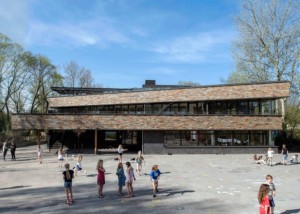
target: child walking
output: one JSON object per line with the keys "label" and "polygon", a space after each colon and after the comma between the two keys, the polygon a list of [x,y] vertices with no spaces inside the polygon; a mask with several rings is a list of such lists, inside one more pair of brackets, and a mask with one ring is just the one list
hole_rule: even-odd
{"label": "child walking", "polygon": [[3,155],[3,159],[5,162],[5,158],[8,150],[7,143],[8,142],[4,142],[3,145],[2,149]]}
{"label": "child walking", "polygon": [[103,160],[100,159],[97,164],[96,170],[97,169],[98,171],[97,183],[98,185],[98,196],[99,198],[103,198],[104,197],[103,192],[103,187],[105,183],[105,170],[103,166]]}
{"label": "child walking", "polygon": [[10,152],[11,150],[11,156],[13,161],[16,161],[16,157],[15,154],[17,146],[15,146],[17,145],[13,142],[14,138],[11,143]]}
{"label": "child walking", "polygon": [[270,214],[270,202],[268,196],[269,192],[270,188],[269,190],[269,185],[267,184],[261,184],[258,194],[258,199],[260,206],[260,210],[259,208],[260,212],[258,213],[263,214]]}
{"label": "child walking", "polygon": [[274,212],[275,205],[274,198],[276,193],[276,189],[274,184],[273,181],[273,177],[271,175],[267,175],[266,178],[266,184],[270,185],[269,186],[270,192],[269,190],[268,198],[269,196],[270,209],[270,213],[273,214]]}
{"label": "child walking", "polygon": [[160,177],[161,172],[160,171],[158,168],[158,165],[153,165],[152,170],[150,173],[150,179],[152,183],[153,191],[153,197],[156,197],[156,192],[160,192],[158,190],[158,181]]}
{"label": "child walking", "polygon": [[118,191],[120,196],[121,195],[123,194],[122,191],[122,187],[125,186],[125,182],[126,178],[124,172],[123,165],[122,163],[118,163],[117,171],[116,174],[118,177],[118,188],[119,186]]}
{"label": "child walking", "polygon": [[74,171],[72,170],[70,170],[70,166],[69,163],[66,163],[65,166],[65,171],[63,173],[64,185],[66,194],[67,202],[65,202],[69,205],[71,205],[73,202],[72,184],[72,180],[74,177]]}
{"label": "child walking", "polygon": [[138,151],[138,154],[136,158],[136,168],[137,166],[136,170],[138,173],[140,177],[142,175],[140,174],[142,169],[142,164],[145,163],[144,158],[141,154],[141,151]]}
{"label": "child walking", "polygon": [[281,153],[283,161],[282,162],[283,165],[287,165],[288,153],[288,151],[285,144],[282,145],[282,149]]}

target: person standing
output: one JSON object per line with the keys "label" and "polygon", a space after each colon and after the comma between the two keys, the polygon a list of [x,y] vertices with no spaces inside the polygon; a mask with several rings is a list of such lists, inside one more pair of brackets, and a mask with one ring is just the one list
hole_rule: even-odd
{"label": "person standing", "polygon": [[274,198],[276,193],[276,189],[274,184],[273,181],[273,177],[271,175],[267,175],[266,178],[266,184],[270,185],[269,186],[269,188],[270,190],[268,195],[270,204],[270,210],[271,214],[275,213],[274,212],[274,209],[275,205]]}
{"label": "person standing", "polygon": [[40,162],[41,165],[42,163],[42,159],[43,151],[40,145],[38,145],[37,149],[37,153],[38,159]]}
{"label": "person standing", "polygon": [[62,167],[62,164],[64,160],[64,156],[63,147],[60,147],[58,151],[58,155],[59,167]]}
{"label": "person standing", "polygon": [[259,187],[258,197],[258,201],[260,205],[259,211],[261,211],[258,213],[263,214],[270,214],[270,204],[268,196],[269,190],[269,185],[267,184],[261,184],[260,189]]}
{"label": "person standing", "polygon": [[272,161],[274,154],[274,150],[270,147],[269,146],[267,153],[267,157],[268,157],[267,161],[267,165],[270,166],[272,166]]}
{"label": "person standing", "polygon": [[129,198],[134,197],[133,186],[133,181],[136,180],[134,173],[134,171],[130,163],[131,162],[126,162],[127,170],[126,168],[125,174],[126,180],[125,180],[127,191],[127,196],[124,197]]}
{"label": "person standing", "polygon": [[98,196],[99,198],[103,198],[104,197],[103,192],[103,187],[105,183],[105,170],[103,166],[103,160],[100,159],[97,164],[96,170],[97,169],[98,171],[97,183],[98,185]]}
{"label": "person standing", "polygon": [[156,197],[156,193],[159,192],[158,189],[158,181],[160,177],[161,172],[160,171],[158,168],[158,165],[153,165],[152,170],[149,175],[150,175],[150,179],[152,183],[153,191],[153,197]]}
{"label": "person standing", "polygon": [[120,163],[122,163],[122,160],[123,148],[121,144],[119,144],[118,148],[119,162]]}
{"label": "person standing", "polygon": [[281,155],[282,155],[283,162],[282,163],[283,165],[287,165],[288,153],[288,151],[285,144],[283,144],[282,147]]}
{"label": "person standing", "polygon": [[8,142],[4,141],[2,149],[3,153],[3,159],[5,162],[6,155],[8,150],[7,143]]}
{"label": "person standing", "polygon": [[120,195],[124,194],[122,192],[122,187],[125,186],[125,182],[126,178],[124,172],[123,165],[122,163],[118,163],[118,166],[116,174],[118,177],[118,189],[119,195]]}
{"label": "person standing", "polygon": [[63,174],[64,184],[66,194],[67,202],[65,202],[69,205],[71,205],[73,202],[72,184],[72,180],[74,177],[74,171],[72,170],[70,170],[70,166],[69,163],[66,163],[65,166],[65,171],[61,174]]}
{"label": "person standing", "polygon": [[15,152],[16,152],[16,148],[17,148],[15,143],[13,142],[14,138],[11,143],[10,151],[11,153],[12,161],[16,161]]}

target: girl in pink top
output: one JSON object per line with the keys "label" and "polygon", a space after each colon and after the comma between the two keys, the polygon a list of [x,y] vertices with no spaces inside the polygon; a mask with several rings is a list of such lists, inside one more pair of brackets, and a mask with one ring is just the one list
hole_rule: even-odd
{"label": "girl in pink top", "polygon": [[98,189],[98,196],[99,198],[103,198],[104,197],[103,192],[103,187],[105,183],[105,170],[103,166],[103,160],[100,159],[97,164],[98,175],[97,179]]}

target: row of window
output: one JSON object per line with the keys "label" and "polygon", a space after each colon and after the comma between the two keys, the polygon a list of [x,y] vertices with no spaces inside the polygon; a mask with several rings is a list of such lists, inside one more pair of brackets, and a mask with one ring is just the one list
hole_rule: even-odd
{"label": "row of window", "polygon": [[92,114],[147,114],[170,115],[174,115],[178,114],[181,115],[210,114],[214,115],[218,114],[223,115],[271,115],[278,114],[278,112],[275,100],[234,100],[232,101],[211,101],[199,102],[167,103],[145,104],[121,105],[94,106],[76,107],[70,107],[58,108],[49,110],[49,113],[53,113]]}
{"label": "row of window", "polygon": [[[264,146],[269,144],[269,131],[164,131],[164,143],[166,147],[189,146]],[[270,139],[273,141],[275,139]]]}

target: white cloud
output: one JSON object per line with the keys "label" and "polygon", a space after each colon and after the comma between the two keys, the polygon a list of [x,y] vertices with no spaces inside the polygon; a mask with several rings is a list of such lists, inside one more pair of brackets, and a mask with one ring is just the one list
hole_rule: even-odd
{"label": "white cloud", "polygon": [[62,22],[54,24],[46,23],[37,21],[32,23],[30,27],[30,31],[26,40],[28,44],[61,45],[68,46],[79,46],[96,45],[104,47],[108,45],[113,43],[120,44],[125,44],[130,43],[130,39],[129,39],[108,22],[103,19],[98,18],[93,20],[78,22]]}
{"label": "white cloud", "polygon": [[27,0],[18,1],[6,0],[0,0],[0,31],[11,39],[15,42],[22,44],[24,43],[24,39],[26,36],[28,32],[28,6],[29,4]]}
{"label": "white cloud", "polygon": [[227,54],[231,52],[228,50],[232,39],[235,34],[231,31],[214,31],[212,32],[200,33],[196,35],[192,36],[188,36],[180,37],[176,38],[164,43],[156,44],[151,51],[158,53],[163,61],[174,63],[199,63],[203,62],[220,60],[222,61],[226,60],[231,57]]}

